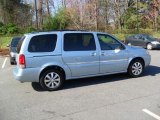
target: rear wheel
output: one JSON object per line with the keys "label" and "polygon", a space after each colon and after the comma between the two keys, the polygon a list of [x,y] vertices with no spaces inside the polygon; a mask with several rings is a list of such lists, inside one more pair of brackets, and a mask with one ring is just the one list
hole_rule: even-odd
{"label": "rear wheel", "polygon": [[14,65],[14,62],[10,61],[10,64],[13,65]]}
{"label": "rear wheel", "polygon": [[16,63],[10,58],[10,64],[13,65]]}
{"label": "rear wheel", "polygon": [[47,90],[52,91],[60,89],[63,85],[64,79],[63,74],[57,70],[48,70],[42,74],[40,78],[40,84],[43,88]]}
{"label": "rear wheel", "polygon": [[132,62],[131,63],[129,66],[128,70],[128,74],[132,77],[137,77],[141,76],[142,72],[143,74],[144,68],[144,64],[142,60],[135,60]]}

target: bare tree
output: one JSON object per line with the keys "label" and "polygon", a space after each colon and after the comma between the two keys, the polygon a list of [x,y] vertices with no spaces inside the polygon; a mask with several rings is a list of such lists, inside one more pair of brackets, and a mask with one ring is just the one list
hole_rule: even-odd
{"label": "bare tree", "polygon": [[49,0],[45,0],[46,7],[47,9],[47,13],[49,17],[50,15],[50,9]]}
{"label": "bare tree", "polygon": [[43,24],[43,6],[42,8],[43,4],[43,0],[38,0],[38,11],[39,25],[40,30],[41,29]]}

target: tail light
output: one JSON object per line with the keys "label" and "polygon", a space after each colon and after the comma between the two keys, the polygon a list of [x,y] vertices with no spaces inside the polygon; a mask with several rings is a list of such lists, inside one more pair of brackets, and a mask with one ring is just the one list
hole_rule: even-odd
{"label": "tail light", "polygon": [[24,69],[26,66],[25,56],[22,54],[20,54],[19,59],[19,64],[20,68]]}

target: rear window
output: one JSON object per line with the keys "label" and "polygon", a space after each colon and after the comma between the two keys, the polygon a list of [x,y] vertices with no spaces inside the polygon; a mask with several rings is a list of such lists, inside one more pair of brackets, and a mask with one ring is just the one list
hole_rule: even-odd
{"label": "rear window", "polygon": [[21,37],[21,38],[18,42],[18,44],[16,49],[17,53],[19,53],[23,42],[25,38],[25,36]]}
{"label": "rear window", "polygon": [[54,51],[56,44],[57,39],[57,35],[55,34],[51,34],[47,35],[40,35],[32,37],[29,44],[28,51],[31,52],[50,52]]}

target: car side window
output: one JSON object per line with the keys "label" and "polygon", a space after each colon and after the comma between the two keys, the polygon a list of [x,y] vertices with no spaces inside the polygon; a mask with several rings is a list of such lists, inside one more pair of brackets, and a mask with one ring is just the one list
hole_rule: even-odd
{"label": "car side window", "polygon": [[95,41],[93,34],[89,33],[66,33],[64,36],[64,51],[91,51],[96,50],[96,46]]}
{"label": "car side window", "polygon": [[56,44],[57,39],[57,35],[55,34],[49,34],[45,35],[40,35],[32,37],[29,44],[28,51],[31,52],[50,52],[54,51]]}
{"label": "car side window", "polygon": [[111,50],[120,49],[124,49],[124,46],[119,42],[112,37],[108,35],[103,34],[99,34],[97,35],[98,37],[101,49],[102,50]]}
{"label": "car side window", "polygon": [[135,39],[139,39],[139,35],[135,35],[134,37]]}
{"label": "car side window", "polygon": [[144,37],[141,35],[140,34],[139,39],[143,40]]}

